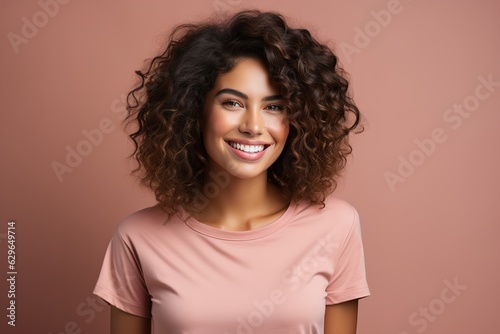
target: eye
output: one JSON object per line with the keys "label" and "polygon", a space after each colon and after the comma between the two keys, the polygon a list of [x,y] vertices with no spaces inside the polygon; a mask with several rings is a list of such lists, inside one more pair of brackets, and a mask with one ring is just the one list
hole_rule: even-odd
{"label": "eye", "polygon": [[277,104],[271,104],[273,105],[269,105],[265,108],[272,111],[283,111],[284,109],[285,108],[281,105]]}
{"label": "eye", "polygon": [[221,105],[234,108],[241,107],[243,106],[237,101],[235,100],[228,100],[221,103],[223,104]]}

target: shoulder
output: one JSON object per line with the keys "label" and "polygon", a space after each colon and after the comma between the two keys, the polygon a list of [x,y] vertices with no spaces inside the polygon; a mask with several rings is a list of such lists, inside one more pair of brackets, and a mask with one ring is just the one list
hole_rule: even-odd
{"label": "shoulder", "polygon": [[347,217],[348,218],[352,218],[357,212],[355,208],[352,204],[345,200],[337,197],[333,195],[329,195],[325,200],[325,207],[324,209],[335,212],[335,214]]}
{"label": "shoulder", "polygon": [[308,203],[302,203],[298,205],[298,209],[297,211],[298,215],[305,215],[319,219],[324,219],[328,221],[337,223],[341,222],[349,224],[356,220],[358,213],[354,206],[345,200],[339,198],[332,194],[331,194],[325,198],[324,208],[320,205]]}
{"label": "shoulder", "polygon": [[359,227],[359,217],[357,211],[353,205],[347,201],[330,194],[325,200],[325,206],[308,203],[302,203],[298,205],[294,221],[306,231],[316,231],[321,234],[326,235],[335,235],[335,238],[344,239]]}
{"label": "shoulder", "polygon": [[119,223],[117,227],[116,232],[121,238],[125,240],[156,233],[160,229],[169,221],[164,211],[162,211],[158,204],[134,212],[124,217]]}

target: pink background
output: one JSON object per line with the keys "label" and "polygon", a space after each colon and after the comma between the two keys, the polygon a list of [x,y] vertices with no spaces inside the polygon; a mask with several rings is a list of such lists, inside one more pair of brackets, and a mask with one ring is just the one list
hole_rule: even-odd
{"label": "pink background", "polygon": [[[290,1],[232,0],[152,1],[72,1],[45,9],[53,16],[44,15],[43,4],[55,1],[0,1],[0,146],[2,151],[0,181],[0,246],[1,256],[0,332],[5,333],[107,333],[110,311],[95,302],[92,292],[107,244],[119,220],[129,213],[154,203],[154,198],[129,175],[131,164],[124,159],[132,148],[119,123],[123,111],[122,94],[127,93],[135,79],[133,71],[158,50],[172,25],[217,14],[221,3],[229,10],[253,8],[278,10],[314,31],[321,40],[334,46],[351,78],[356,101],[368,120],[367,130],[353,140],[354,155],[337,195],[353,203],[361,215],[371,296],[360,303],[359,334],[464,333],[499,334],[498,303],[500,296],[499,242],[500,156],[500,84],[499,1],[424,1],[420,0],[334,1],[307,0],[297,4]],[[7,326],[6,243],[7,220],[17,221],[17,327]],[[58,178],[53,168],[54,161],[66,165],[67,149],[78,149],[86,154]],[[85,144],[87,132],[94,133],[94,144]],[[449,108],[465,105],[461,114]],[[11,43],[12,35],[25,43]],[[34,23],[40,27],[30,31],[28,25]],[[481,80],[494,81],[486,88]],[[454,283],[459,289],[449,289]]]}

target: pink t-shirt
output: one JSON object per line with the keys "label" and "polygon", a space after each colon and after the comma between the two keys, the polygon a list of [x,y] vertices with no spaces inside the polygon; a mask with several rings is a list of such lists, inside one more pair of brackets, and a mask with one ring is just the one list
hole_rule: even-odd
{"label": "pink t-shirt", "polygon": [[356,210],[343,200],[329,196],[324,209],[304,202],[292,203],[279,219],[263,227],[247,231],[228,231],[212,227],[195,220],[184,212],[168,221],[158,206],[149,207],[132,214],[121,222],[107,249],[102,268],[94,293],[123,311],[143,317],[152,317],[152,333],[216,334],[299,333],[323,333],[325,306],[364,297],[370,294],[367,284],[359,218]]}

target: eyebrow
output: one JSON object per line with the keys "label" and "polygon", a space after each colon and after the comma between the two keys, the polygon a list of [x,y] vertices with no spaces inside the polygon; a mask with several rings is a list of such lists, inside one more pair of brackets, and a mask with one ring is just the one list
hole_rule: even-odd
{"label": "eyebrow", "polygon": [[[248,100],[248,96],[245,94],[237,90],[229,88],[225,88],[220,90],[215,94],[215,97],[225,93],[237,96],[238,97],[243,99]],[[279,100],[283,98],[282,95],[271,95],[273,96],[268,96],[263,98],[262,101],[265,102]]]}

